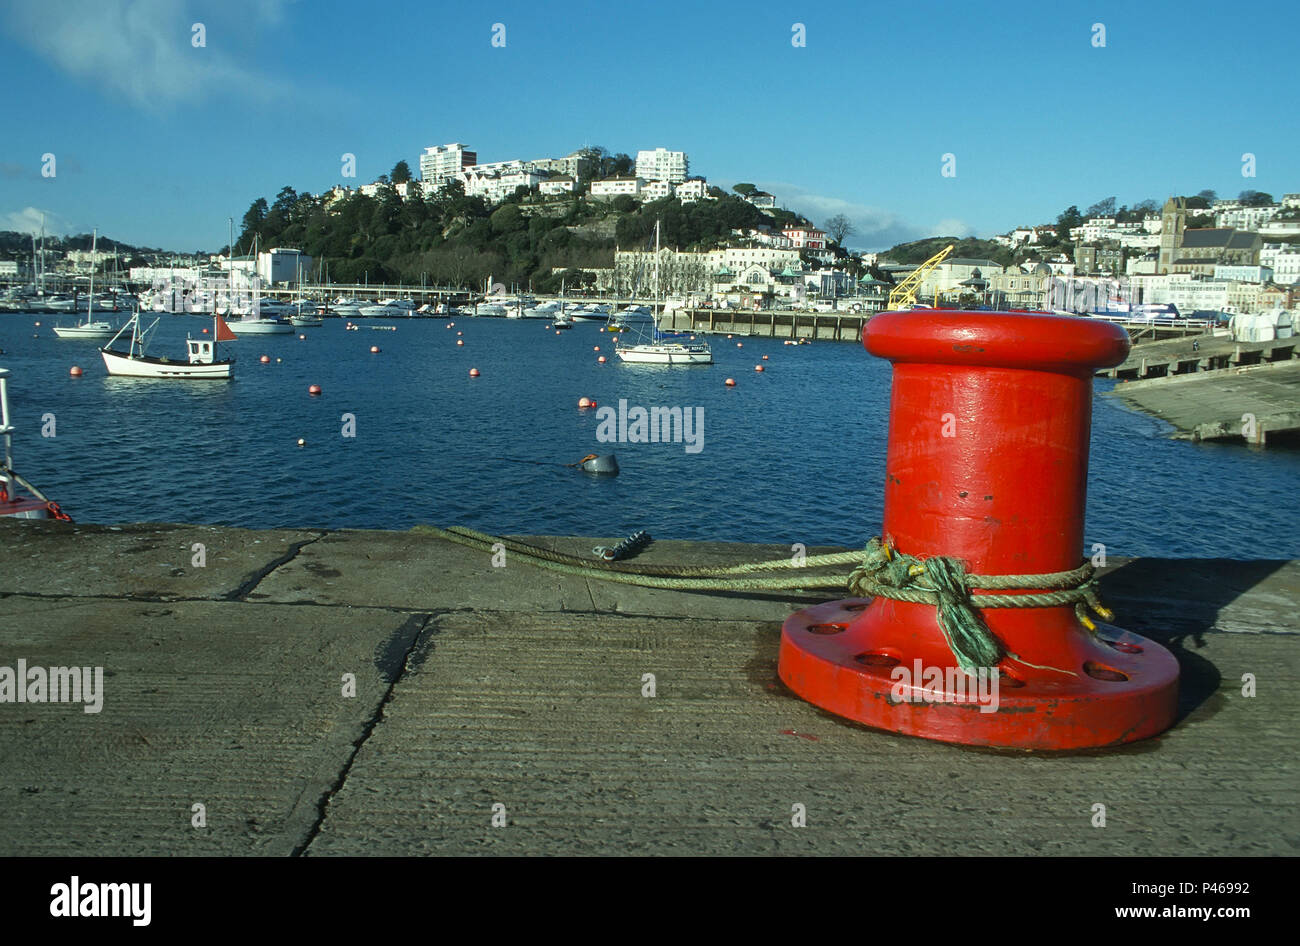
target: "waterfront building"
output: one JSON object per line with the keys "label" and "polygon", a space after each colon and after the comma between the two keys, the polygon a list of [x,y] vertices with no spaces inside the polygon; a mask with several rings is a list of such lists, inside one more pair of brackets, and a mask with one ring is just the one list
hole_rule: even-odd
{"label": "waterfront building", "polygon": [[313,259],[298,249],[277,247],[258,254],[257,272],[265,286],[296,284],[300,277],[305,278],[309,275]]}
{"label": "waterfront building", "polygon": [[1285,220],[1274,219],[1260,227],[1259,232],[1260,236],[1265,238],[1294,237],[1300,237],[1300,220],[1293,219]]}
{"label": "waterfront building", "polygon": [[816,250],[826,250],[827,232],[811,227],[792,227],[782,230],[783,234],[792,241],[793,246],[797,249]]}
{"label": "waterfront building", "polygon": [[1221,202],[1216,202],[1214,217],[1216,227],[1256,231],[1271,220],[1282,208],[1276,204],[1261,206],[1243,206],[1238,202],[1231,202],[1236,206],[1218,207]]}
{"label": "waterfront building", "polygon": [[542,195],[551,196],[574,192],[576,182],[573,176],[562,175],[540,181],[539,190]]}
{"label": "waterfront building", "polygon": [[1277,243],[1267,243],[1260,250],[1260,265],[1271,269],[1273,273],[1272,281],[1281,286],[1290,286],[1300,282],[1300,245]]}
{"label": "waterfront building", "polygon": [[1273,280],[1273,271],[1270,267],[1262,265],[1241,265],[1230,264],[1226,265],[1215,265],[1211,274],[1213,278],[1217,279],[1259,283],[1269,282]]}
{"label": "waterfront building", "polygon": [[639,177],[616,177],[592,182],[590,190],[593,199],[612,199],[617,196],[624,195],[640,197],[643,182]]}
{"label": "waterfront building", "polygon": [[684,181],[676,185],[675,195],[681,203],[685,204],[704,199],[714,199],[709,196],[707,183],[703,177],[696,177]]}
{"label": "waterfront building", "polygon": [[1075,247],[1074,259],[1077,273],[1082,274],[1107,273],[1115,274],[1123,272],[1124,253],[1121,247],[1113,245],[1090,245],[1080,244]]}
{"label": "waterfront building", "polygon": [[16,278],[18,275],[18,261],[0,260],[0,278]]}
{"label": "waterfront building", "polygon": [[427,147],[419,159],[421,180],[435,190],[451,180],[464,168],[477,164],[477,154],[459,143]]}
{"label": "waterfront building", "polygon": [[479,196],[491,203],[499,202],[511,195],[520,187],[531,188],[540,186],[542,179],[540,174],[526,166],[524,162],[512,161],[462,168],[454,178],[461,182],[467,196]]}
{"label": "waterfront building", "polygon": [[535,170],[539,172],[576,179],[588,177],[594,165],[592,158],[585,151],[577,150],[562,158],[542,158],[527,162]]}
{"label": "waterfront building", "polygon": [[645,183],[641,189],[641,195],[645,201],[653,201],[671,197],[675,194],[675,189],[673,184],[667,181],[661,180],[653,180]]}
{"label": "waterfront building", "polygon": [[988,279],[992,275],[1003,274],[1004,268],[994,260],[974,258],[954,258],[950,257],[937,265],[928,273],[918,289],[917,297],[919,301],[933,298],[937,294],[959,293],[962,289],[962,283],[975,277],[976,270],[979,270],[980,278]]}
{"label": "waterfront building", "polygon": [[681,151],[669,151],[663,148],[657,148],[652,151],[646,150],[638,151],[636,159],[636,176],[647,181],[659,180],[677,183],[685,181],[689,173],[689,163],[686,153]]}

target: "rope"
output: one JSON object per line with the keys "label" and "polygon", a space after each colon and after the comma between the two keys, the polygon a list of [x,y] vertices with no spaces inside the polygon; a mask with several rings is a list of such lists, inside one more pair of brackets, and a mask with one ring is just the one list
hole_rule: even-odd
{"label": "rope", "polygon": [[[981,612],[989,608],[1035,608],[1073,605],[1077,619],[1090,631],[1097,629],[1087,612],[1091,610],[1108,622],[1114,615],[1100,602],[1093,568],[1088,562],[1071,571],[1018,575],[969,575],[960,559],[938,555],[923,560],[894,551],[889,544],[873,537],[862,551],[780,559],[730,566],[635,565],[617,562],[596,562],[462,527],[416,526],[413,531],[427,533],[491,554],[499,545],[536,566],[570,575],[644,587],[700,591],[764,591],[846,587],[856,597],[877,597],[936,606],[939,626],[959,666],[968,673],[996,666],[1005,656],[1034,667],[1076,676],[1073,672],[1032,664],[1010,651],[992,634]],[[848,577],[806,575],[807,570],[855,564]],[[770,575],[750,577],[753,573],[799,569],[804,575],[786,577]],[[1010,590],[1030,591],[1016,594],[973,593]]]}

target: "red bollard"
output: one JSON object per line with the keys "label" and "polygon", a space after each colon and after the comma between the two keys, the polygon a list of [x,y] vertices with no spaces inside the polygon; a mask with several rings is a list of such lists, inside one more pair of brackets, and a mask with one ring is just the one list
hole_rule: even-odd
{"label": "red bollard", "polygon": [[[1121,363],[1129,348],[1127,333],[1111,323],[1051,315],[929,310],[880,314],[863,328],[864,347],[894,363],[882,535],[898,552],[917,557],[947,556],[962,560],[971,575],[992,576],[1067,572],[1081,566],[1094,371]],[[1072,606],[979,609],[989,630],[1006,653],[983,682],[962,673],[939,624],[936,606],[879,596],[832,602],[796,612],[783,625],[778,675],[801,698],[834,713],[877,728],[955,743],[1037,749],[1071,749],[1119,744],[1154,736],[1171,726],[1176,714],[1179,670],[1173,655],[1152,641],[1100,622],[1095,632],[1084,627]]]}

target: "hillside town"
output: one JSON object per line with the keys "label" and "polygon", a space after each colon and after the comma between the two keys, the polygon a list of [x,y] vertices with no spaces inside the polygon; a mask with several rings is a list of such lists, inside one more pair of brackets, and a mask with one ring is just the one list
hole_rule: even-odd
{"label": "hillside town", "polygon": [[[416,160],[417,174],[402,160],[389,173],[361,186],[336,185],[318,197],[289,193],[336,215],[355,199],[402,204],[463,198],[477,203],[485,218],[509,204],[526,226],[533,218],[556,219],[578,205],[588,208],[588,217],[566,225],[576,244],[593,249],[585,258],[547,267],[577,292],[616,297],[673,299],[682,305],[725,308],[879,311],[887,306],[890,291],[947,241],[962,250],[928,269],[915,294],[922,304],[1107,312],[1148,304],[1172,306],[1180,313],[1229,315],[1300,307],[1300,192],[1274,197],[1250,190],[1233,199],[1221,199],[1212,191],[1119,207],[1110,197],[1081,212],[1071,206],[1052,223],[1027,224],[985,240],[938,237],[877,252],[850,251],[853,222],[841,215],[820,225],[779,205],[778,196],[743,182],[729,192],[692,173],[688,153],[659,147],[625,155],[587,147],[560,157],[479,162],[478,153],[461,142],[426,147]],[[84,278],[92,268],[125,291],[151,284],[165,271],[218,272],[233,268],[256,272],[268,289],[320,283],[325,277],[320,261],[298,245],[258,246],[254,232],[252,242],[214,254],[178,254],[80,246],[88,239],[53,240],[11,233],[0,252],[0,281],[15,285]],[[618,223],[627,213],[665,213],[701,202],[740,199],[754,209],[752,223],[686,246],[649,239],[620,245]],[[473,289],[483,277],[466,266],[460,288]],[[244,237],[256,227],[245,216]]]}

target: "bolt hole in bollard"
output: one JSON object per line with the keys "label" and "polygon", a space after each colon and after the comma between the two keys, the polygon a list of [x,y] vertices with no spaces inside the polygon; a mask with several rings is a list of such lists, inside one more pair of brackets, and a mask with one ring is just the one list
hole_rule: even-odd
{"label": "bolt hole in bollard", "polygon": [[[1124,330],[1105,322],[1046,314],[920,310],[878,314],[863,329],[864,347],[893,364],[882,534],[886,547],[919,560],[942,557],[963,562],[967,574],[983,576],[1044,576],[1078,569],[1081,563],[1094,373],[1122,362],[1130,345]],[[1175,721],[1179,665],[1160,645],[1106,623],[1087,628],[1072,605],[980,608],[977,585],[968,595],[1001,657],[987,668],[957,658],[936,604],[879,595],[817,605],[795,613],[783,624],[778,673],[798,696],[837,715],[880,729],[954,743],[1060,751],[1120,744],[1156,736]]]}

